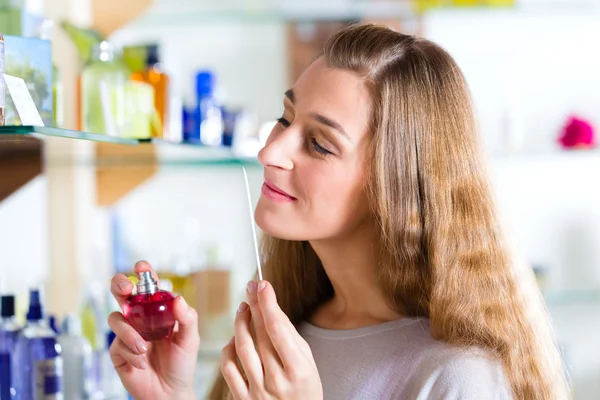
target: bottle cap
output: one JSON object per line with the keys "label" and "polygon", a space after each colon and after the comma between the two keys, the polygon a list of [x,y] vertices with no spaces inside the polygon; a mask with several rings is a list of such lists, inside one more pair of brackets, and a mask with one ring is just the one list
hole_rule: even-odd
{"label": "bottle cap", "polygon": [[1,296],[1,317],[9,318],[14,316],[15,314],[15,297],[12,295]]}
{"label": "bottle cap", "polygon": [[158,291],[158,283],[154,279],[150,271],[144,271],[138,273],[138,281],[136,285],[137,290],[137,294],[153,294]]}
{"label": "bottle cap", "polygon": [[60,334],[60,330],[58,329],[57,322],[57,318],[54,316],[52,315],[48,317],[48,320],[50,328],[57,334]]}
{"label": "bottle cap", "polygon": [[158,51],[158,45],[155,44],[147,46],[146,64],[149,68],[160,62]]}
{"label": "bottle cap", "polygon": [[40,297],[39,290],[30,290],[30,301],[29,310],[27,314],[27,321],[37,321],[43,319],[43,310],[42,305],[40,301]]}
{"label": "bottle cap", "polygon": [[196,76],[196,89],[198,97],[212,95],[214,88],[215,82],[215,78],[214,74],[210,71],[199,71]]}
{"label": "bottle cap", "polygon": [[112,45],[107,41],[103,41],[93,47],[93,59],[100,60],[105,62],[108,61],[112,61],[114,58],[114,50]]}

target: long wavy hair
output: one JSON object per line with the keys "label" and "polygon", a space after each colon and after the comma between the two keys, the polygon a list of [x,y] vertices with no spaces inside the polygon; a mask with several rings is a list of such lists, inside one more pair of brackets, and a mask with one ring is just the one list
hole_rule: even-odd
{"label": "long wavy hair", "polygon": [[[430,319],[432,337],[456,346],[475,346],[485,349],[502,362],[504,372],[517,399],[568,399],[568,385],[549,319],[531,270],[514,261],[498,222],[468,89],[464,77],[452,57],[437,45],[425,39],[399,33],[385,27],[368,24],[348,26],[338,32],[328,41],[322,55],[330,67],[352,71],[368,85],[374,106],[371,118],[371,152],[368,163],[368,196],[380,234],[379,284],[392,308],[408,316],[424,316]],[[332,286],[320,261],[309,242],[291,241],[264,236],[262,246],[265,276],[275,288],[280,306],[294,324],[307,320],[319,305],[333,296]],[[228,398],[229,390],[220,375],[209,397],[215,400]]]}

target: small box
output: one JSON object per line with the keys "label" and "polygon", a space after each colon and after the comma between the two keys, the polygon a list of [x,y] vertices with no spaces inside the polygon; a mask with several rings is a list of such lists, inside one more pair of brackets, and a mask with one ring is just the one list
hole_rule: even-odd
{"label": "small box", "polygon": [[[4,39],[5,43],[5,74],[23,79],[26,83],[32,98],[41,116],[45,126],[53,126],[53,69],[51,45],[51,41],[34,38],[28,38],[6,35]],[[6,125],[21,125],[21,122],[8,92],[6,92]]]}
{"label": "small box", "polygon": [[201,337],[210,341],[217,340],[221,340],[230,334],[230,312],[231,308],[230,271],[217,269],[207,269],[196,272],[191,275],[192,279],[191,291],[184,296],[197,311],[198,315],[199,330]]}

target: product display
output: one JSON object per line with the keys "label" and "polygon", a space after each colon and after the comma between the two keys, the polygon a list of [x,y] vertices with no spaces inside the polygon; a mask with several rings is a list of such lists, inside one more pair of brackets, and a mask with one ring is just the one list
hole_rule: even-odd
{"label": "product display", "polygon": [[123,305],[123,314],[128,323],[138,331],[144,340],[150,341],[163,339],[171,335],[175,324],[173,309],[175,298],[172,293],[163,290],[159,290],[157,281],[152,276],[150,272],[142,272],[138,274],[138,281],[136,285],[137,292],[129,298]]}
{"label": "product display", "polygon": [[16,379],[16,391],[18,399],[34,399],[63,398],[63,363],[61,355],[61,347],[57,342],[55,333],[51,330],[45,320],[39,291],[33,289],[30,293],[29,311],[27,315],[27,323],[18,339],[15,352]]}
{"label": "product display", "polygon": [[104,41],[94,48],[93,56],[83,69],[81,80],[81,100],[82,104],[81,111],[82,129],[87,132],[107,134],[113,136],[120,136],[124,130],[126,119],[126,83],[129,79],[130,72],[127,68],[114,53],[111,43]]}

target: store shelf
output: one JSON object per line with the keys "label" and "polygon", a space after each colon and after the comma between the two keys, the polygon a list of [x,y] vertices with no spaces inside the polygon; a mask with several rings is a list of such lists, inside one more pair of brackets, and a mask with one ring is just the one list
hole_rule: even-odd
{"label": "store shelf", "polygon": [[158,139],[142,140],[114,137],[106,135],[89,133],[57,128],[30,126],[1,126],[0,131],[0,146],[9,152],[8,142],[11,146],[11,152],[15,151],[15,145],[21,143],[25,145],[35,140],[42,140],[48,136],[91,141],[116,145],[125,145],[139,147],[139,151],[132,150],[127,152],[119,151],[105,153],[101,156],[91,154],[87,156],[80,156],[74,159],[67,148],[63,158],[55,148],[51,160],[46,161],[55,165],[63,163],[71,165],[75,163],[82,165],[110,167],[133,166],[156,164],[162,167],[251,167],[260,166],[256,158],[252,156],[242,156],[234,153],[231,148],[223,147],[209,147],[191,143],[173,143]]}
{"label": "store shelf", "polygon": [[255,156],[244,156],[234,153],[230,147],[212,147],[204,146],[192,143],[172,143],[157,139],[153,139],[152,144],[156,147],[157,163],[162,166],[169,167],[239,167],[243,166],[250,167],[259,167],[260,165]]}
{"label": "store shelf", "polygon": [[417,9],[412,1],[356,1],[334,4],[323,2],[311,5],[307,5],[300,2],[293,4],[289,2],[285,5],[267,4],[254,6],[208,7],[200,2],[187,0],[181,1],[175,6],[170,1],[158,1],[128,26],[138,28],[183,27],[192,25],[203,26],[207,24],[221,24],[225,23],[248,24],[283,23],[290,21],[340,21],[374,19],[403,19],[412,18],[417,15]]}
{"label": "store shelf", "polygon": [[139,141],[135,139],[121,138],[100,134],[96,134],[70,130],[66,129],[48,127],[30,126],[0,126],[0,143],[4,140],[14,140],[19,138],[19,135],[26,135],[35,137],[41,139],[45,136],[59,137],[73,139],[87,140],[92,141],[131,145],[135,145],[139,143]]}

